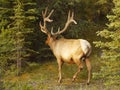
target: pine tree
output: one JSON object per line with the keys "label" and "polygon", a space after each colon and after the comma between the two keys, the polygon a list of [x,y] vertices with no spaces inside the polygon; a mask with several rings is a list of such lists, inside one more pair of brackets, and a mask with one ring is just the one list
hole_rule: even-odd
{"label": "pine tree", "polygon": [[18,0],[13,3],[15,3],[14,10],[14,15],[15,16],[11,17],[13,21],[13,26],[11,28],[14,32],[14,34],[15,38],[14,36],[15,44],[14,42],[15,50],[14,48],[15,53],[14,54],[16,59],[15,59],[17,62],[17,68],[18,72],[17,74],[19,75],[21,71],[21,66],[22,62],[27,62],[25,61],[31,60],[29,59],[37,53],[34,49],[34,46],[33,45],[35,41],[34,40],[36,39],[35,32],[34,33],[35,28],[33,26],[36,19],[37,19],[35,15],[37,14],[36,11],[35,6],[36,4],[34,2],[30,1],[29,2],[25,1]]}
{"label": "pine tree", "polygon": [[[6,70],[14,67],[14,72],[16,69],[16,62],[17,64],[18,70],[18,74],[19,74],[21,70],[21,66],[22,62],[25,62],[31,59],[31,57],[35,57],[35,56],[37,53],[36,46],[35,48],[35,43],[37,43],[37,38],[36,40],[37,35],[35,29],[36,31],[35,23],[38,18],[37,17],[37,12],[38,14],[36,7],[36,2],[31,0],[32,1],[22,0],[8,1],[7,5],[11,7],[10,10],[13,11],[8,13],[2,12],[1,15],[4,15],[0,18],[2,22],[2,18],[3,19],[7,21],[8,19],[8,21],[5,25],[1,25],[2,28],[0,30],[1,30],[0,37],[0,67],[2,67],[3,69],[0,68],[2,72],[3,71],[7,71]],[[9,7],[6,6],[6,10],[8,9],[9,11]],[[3,8],[3,6],[0,7]]]}
{"label": "pine tree", "polygon": [[24,22],[25,20],[24,12],[23,7],[22,1],[21,3],[20,0],[18,0],[15,2],[14,11],[14,16],[10,18],[12,18],[14,22],[13,27],[11,27],[11,30],[14,31],[14,35],[13,33],[14,39],[13,37],[14,41],[14,48],[15,46],[14,53],[14,58],[15,56],[14,60],[15,59],[17,63],[17,75],[19,75],[21,71],[21,60],[22,60],[25,53],[24,47],[25,39],[23,32],[25,28]]}
{"label": "pine tree", "polygon": [[108,85],[114,84],[119,85],[120,85],[120,0],[113,0],[114,5],[115,5],[113,9],[112,10],[111,14],[107,15],[108,21],[109,19],[109,23],[107,24],[107,28],[102,31],[100,31],[98,32],[98,36],[100,36],[105,39],[105,41],[101,41],[95,42],[97,47],[100,47],[103,51],[102,55],[102,59],[101,61],[103,65],[102,64],[101,69],[99,75],[103,78],[105,79],[105,84]]}
{"label": "pine tree", "polygon": [[0,3],[0,78],[2,73],[4,76],[3,71],[4,73],[7,69],[7,66],[11,64],[7,62],[9,61],[7,60],[10,60],[12,55],[11,51],[12,53],[12,48],[14,48],[14,46],[12,42],[13,42],[11,38],[12,38],[12,32],[9,28],[8,25],[9,25],[11,20],[10,17],[11,15],[12,17],[13,12],[12,5],[12,1],[6,0],[1,0]]}

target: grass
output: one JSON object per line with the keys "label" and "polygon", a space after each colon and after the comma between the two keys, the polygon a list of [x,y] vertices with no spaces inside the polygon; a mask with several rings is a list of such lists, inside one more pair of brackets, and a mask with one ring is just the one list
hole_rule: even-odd
{"label": "grass", "polygon": [[[67,64],[63,65],[62,72],[63,79],[61,84],[59,84],[57,83],[58,75],[58,69],[57,62],[55,61],[48,61],[50,62],[38,63],[31,63],[26,72],[22,74],[22,75],[18,77],[12,76],[8,76],[2,79],[2,82],[4,83],[0,84],[4,87],[0,89],[1,90],[103,90],[119,90],[119,87],[106,87],[99,81],[101,80],[96,80],[92,79],[90,85],[86,85],[87,77],[87,72],[85,67],[80,73],[75,81],[76,82],[72,82],[71,80],[73,75],[77,70],[77,66],[73,64],[74,65],[71,65]],[[97,67],[99,63],[93,63],[94,69],[93,67],[93,72],[99,69]],[[94,62],[93,60],[92,62]]]}

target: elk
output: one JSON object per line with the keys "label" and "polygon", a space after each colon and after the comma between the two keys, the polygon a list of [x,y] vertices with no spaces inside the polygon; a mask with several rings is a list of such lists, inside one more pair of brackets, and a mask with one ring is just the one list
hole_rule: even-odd
{"label": "elk", "polygon": [[73,75],[72,81],[74,81],[78,74],[81,70],[83,67],[82,60],[84,60],[86,64],[88,72],[88,77],[87,84],[89,84],[91,76],[91,64],[89,58],[91,51],[91,47],[90,43],[86,40],[82,39],[71,39],[61,38],[57,39],[56,36],[66,31],[68,27],[71,23],[77,24],[77,22],[73,19],[74,15],[74,12],[71,13],[69,10],[68,14],[67,23],[66,21],[65,25],[63,29],[58,28],[58,30],[55,34],[53,31],[53,28],[51,28],[51,32],[49,32],[46,26],[47,22],[49,22],[49,23],[53,21],[50,17],[54,11],[55,10],[51,10],[51,11],[48,15],[47,17],[47,7],[44,12],[42,10],[43,22],[43,26],[40,20],[40,28],[42,32],[46,34],[47,36],[46,44],[50,47],[53,53],[57,60],[58,65],[58,69],[59,75],[58,73],[59,80],[58,78],[58,83],[61,83],[62,78],[61,71],[61,70],[63,63],[77,64],[78,68],[77,72]]}

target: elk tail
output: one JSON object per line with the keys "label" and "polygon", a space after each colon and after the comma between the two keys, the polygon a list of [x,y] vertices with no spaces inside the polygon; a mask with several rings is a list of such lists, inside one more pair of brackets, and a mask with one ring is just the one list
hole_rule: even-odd
{"label": "elk tail", "polygon": [[88,52],[83,54],[83,55],[80,59],[80,60],[85,61],[85,59],[89,57],[91,53],[91,48],[88,47],[89,51]]}

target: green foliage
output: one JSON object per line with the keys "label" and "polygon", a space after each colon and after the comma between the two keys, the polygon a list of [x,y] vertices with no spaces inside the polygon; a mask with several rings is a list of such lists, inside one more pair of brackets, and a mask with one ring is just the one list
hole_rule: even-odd
{"label": "green foliage", "polygon": [[101,61],[103,65],[101,67],[101,71],[99,73],[100,76],[105,79],[105,84],[108,85],[114,84],[119,85],[120,85],[120,67],[119,69],[120,63],[120,16],[119,18],[120,14],[120,1],[116,0],[113,0],[113,1],[115,5],[115,6],[112,10],[111,14],[107,15],[107,17],[109,21],[109,23],[107,25],[107,29],[102,30],[104,31],[99,31],[98,34],[98,36],[100,36],[106,39],[106,41],[101,41],[95,42],[96,46],[102,48],[102,59]]}
{"label": "green foliage", "polygon": [[[10,17],[13,13],[13,10],[11,9],[12,7],[12,5],[9,0],[0,0],[0,33],[1,31],[1,30],[7,27],[7,26],[10,22],[10,18],[9,15]],[[11,2],[12,2],[12,1],[11,0]],[[11,5],[10,6],[10,4],[11,4]]]}
{"label": "green foliage", "polygon": [[48,6],[51,10],[51,8],[56,9],[54,10],[58,13],[54,16],[57,16],[56,19],[59,18],[59,20],[62,20],[64,16],[62,17],[61,17],[57,15],[61,14],[65,15],[68,10],[72,10],[76,13],[78,14],[76,16],[78,20],[79,18],[82,19],[89,21],[94,21],[94,22],[103,24],[107,21],[105,16],[107,15],[107,12],[108,14],[111,8],[112,6],[113,8],[113,2],[112,4],[111,0],[86,0],[88,1],[82,0],[50,0],[46,1],[42,0],[40,2],[41,10]]}
{"label": "green foliage", "polygon": [[0,70],[1,74],[3,70],[4,71],[6,71],[8,65],[11,65],[9,64],[11,63],[8,64],[8,59],[9,61],[13,60],[14,57],[11,56],[13,56],[14,48],[13,39],[11,38],[11,34],[12,34],[11,30],[2,30],[2,34],[0,34],[0,42],[1,40],[0,45],[0,58],[1,62],[0,60],[0,65],[1,69],[0,67],[1,72]]}
{"label": "green foliage", "polygon": [[[37,56],[37,50],[36,52],[37,45],[36,48],[34,46],[36,42],[37,44],[37,38],[36,40],[37,35],[35,29],[36,31],[35,23],[37,19],[38,19],[36,15],[37,15],[36,3],[32,1],[26,2],[28,1],[15,0],[17,1],[7,1],[9,0],[4,1],[2,0],[1,3],[2,3],[0,8],[1,10],[1,14],[0,19],[1,23],[0,30],[0,49],[0,72],[2,72],[2,73],[7,70],[10,69],[11,66],[17,63],[18,63],[18,59],[20,65],[24,66],[23,62],[27,61],[25,60],[30,60],[30,58],[35,56],[36,54]],[[13,12],[10,12],[11,11]]]}

